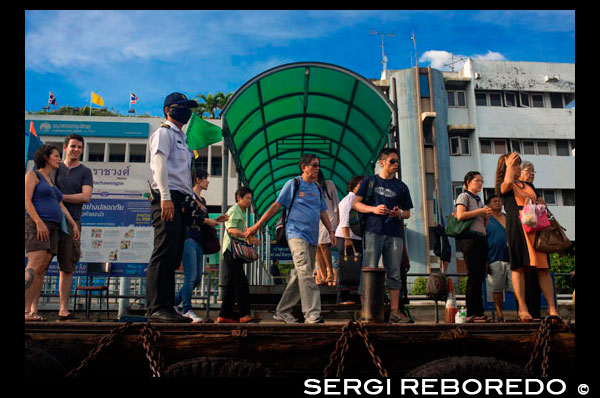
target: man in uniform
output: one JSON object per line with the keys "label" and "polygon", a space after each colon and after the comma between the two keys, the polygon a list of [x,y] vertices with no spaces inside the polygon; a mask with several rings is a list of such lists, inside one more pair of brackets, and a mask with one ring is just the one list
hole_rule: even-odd
{"label": "man in uniform", "polygon": [[[93,178],[91,170],[80,162],[80,157],[83,152],[84,138],[77,134],[72,134],[65,138],[63,149],[63,155],[64,159],[57,170],[55,176],[56,185],[63,194],[63,201],[70,214],[77,224],[81,234],[81,216],[83,204],[90,202],[93,188]],[[73,282],[73,273],[76,269],[76,265],[80,258],[81,250],[81,239],[74,240],[71,225],[69,225],[70,235],[60,234],[57,256],[59,267],[59,307],[58,320],[65,320],[72,319],[74,314],[68,311],[68,304]]]}
{"label": "man in uniform", "polygon": [[147,277],[147,313],[150,321],[159,322],[190,322],[191,319],[180,316],[174,311],[175,283],[175,271],[181,264],[187,224],[183,221],[182,206],[187,195],[193,196],[191,172],[191,164],[193,156],[186,143],[186,136],[181,129],[190,120],[192,109],[198,106],[197,101],[189,100],[183,94],[176,92],[167,96],[164,102],[163,110],[167,120],[149,137],[150,159],[150,166],[152,174],[151,211],[154,230],[154,248],[149,263]]}

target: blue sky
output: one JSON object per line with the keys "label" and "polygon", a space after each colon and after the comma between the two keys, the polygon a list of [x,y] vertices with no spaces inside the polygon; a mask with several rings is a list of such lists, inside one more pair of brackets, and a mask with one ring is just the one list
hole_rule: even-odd
{"label": "blue sky", "polygon": [[339,65],[370,79],[381,76],[381,37],[370,32],[394,33],[395,37],[385,37],[385,53],[389,59],[388,69],[411,68],[411,55],[414,51],[411,35],[414,30],[420,65],[445,70],[450,56],[480,58],[512,61],[575,62],[575,12],[571,10],[549,11],[450,11],[338,10],[298,11],[291,10],[271,11],[246,10],[174,11],[64,10],[60,11],[26,10],[25,15],[25,111],[40,110],[47,105],[49,91],[53,91],[59,105],[84,106],[89,104],[92,90],[103,98],[106,107],[126,115],[129,108],[129,92],[135,93],[139,99],[134,107],[137,113],[161,117],[164,97],[171,92],[180,91],[192,98],[201,93],[234,92],[248,80],[267,69],[290,62],[317,61]]}

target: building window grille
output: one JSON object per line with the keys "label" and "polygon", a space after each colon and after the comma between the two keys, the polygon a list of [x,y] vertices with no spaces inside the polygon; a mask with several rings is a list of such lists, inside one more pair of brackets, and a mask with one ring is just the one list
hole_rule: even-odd
{"label": "building window grille", "polygon": [[502,98],[501,94],[497,93],[491,93],[489,94],[490,100],[490,106],[502,106]]}
{"label": "building window grille", "polygon": [[497,154],[503,154],[507,153],[507,148],[506,141],[504,140],[494,140],[494,153]]}
{"label": "building window grille", "polygon": [[88,161],[95,162],[103,162],[104,160],[105,144],[103,143],[89,143],[88,146]]}
{"label": "building window grille", "polygon": [[144,144],[130,144],[129,162],[135,162],[144,163],[146,160],[146,145]]}
{"label": "building window grille", "polygon": [[475,95],[476,101],[476,105],[479,106],[487,106],[487,94],[485,93],[476,93]]}
{"label": "building window grille", "polygon": [[483,154],[492,154],[492,148],[491,141],[489,140],[480,140],[480,146],[482,155]]}
{"label": "building window grille", "polygon": [[526,155],[535,155],[535,146],[534,141],[522,141],[523,145],[523,154]]}
{"label": "building window grille", "polygon": [[125,162],[125,158],[126,144],[109,144],[109,162]]}

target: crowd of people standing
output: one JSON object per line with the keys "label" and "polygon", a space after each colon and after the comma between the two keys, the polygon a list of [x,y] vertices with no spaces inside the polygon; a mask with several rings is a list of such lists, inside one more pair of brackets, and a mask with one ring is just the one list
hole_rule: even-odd
{"label": "crowd of people standing", "polygon": [[[286,182],[276,200],[253,226],[246,225],[245,212],[252,205],[253,193],[248,187],[241,187],[235,192],[236,204],[216,219],[210,218],[201,192],[209,188],[208,173],[195,165],[182,130],[197,103],[180,93],[171,93],[164,101],[165,122],[149,138],[150,166],[152,176],[150,206],[154,231],[154,245],[148,268],[147,285],[147,318],[154,322],[211,322],[194,314],[191,302],[192,293],[201,281],[204,252],[201,225],[213,228],[224,223],[225,234],[220,254],[225,264],[226,283],[218,323],[257,322],[251,311],[248,279],[244,272],[244,262],[232,245],[236,239],[255,244],[257,231],[284,207],[288,215],[285,233],[293,261],[293,267],[273,318],[286,323],[301,322],[292,313],[293,306],[301,302],[304,323],[323,323],[319,285],[336,286],[338,303],[355,303],[350,291],[355,287],[361,295],[363,286],[362,274],[356,287],[339,283],[340,262],[332,261],[331,246],[341,255],[351,249],[362,256],[362,268],[376,268],[381,260],[386,272],[386,288],[390,296],[390,323],[412,323],[400,298],[403,286],[403,260],[406,256],[404,220],[409,219],[413,205],[408,187],[396,177],[399,167],[399,154],[395,149],[384,148],[379,155],[380,172],[373,176],[355,176],[348,182],[347,195],[340,201],[334,182],[324,179],[319,156],[306,152],[299,161],[300,176]],[[518,152],[501,156],[498,161],[495,182],[495,195],[487,198],[485,206],[479,196],[484,182],[481,173],[473,170],[464,176],[464,190],[455,201],[455,215],[458,220],[472,220],[467,233],[460,239],[467,270],[466,302],[468,321],[490,321],[484,313],[482,285],[488,277],[500,320],[504,319],[502,311],[502,291],[513,288],[519,305],[518,320],[527,322],[539,317],[539,291],[547,298],[549,315],[558,315],[554,295],[547,254],[536,251],[533,244],[534,235],[525,231],[519,219],[523,206],[528,202],[545,204],[533,185],[534,169],[532,163],[522,162]],[[74,317],[67,309],[73,273],[80,256],[81,206],[91,199],[93,183],[90,169],[79,162],[83,148],[83,137],[71,134],[65,141],[63,162],[57,147],[42,144],[34,156],[35,169],[25,175],[25,233],[28,262],[26,270],[25,320],[45,320],[37,311],[43,278],[53,256],[57,254],[60,271],[60,321]],[[362,233],[358,236],[351,228],[352,211],[362,214]],[[184,282],[180,290],[175,293],[175,272],[182,264],[184,273]],[[65,232],[60,232],[62,223],[67,225]]]}

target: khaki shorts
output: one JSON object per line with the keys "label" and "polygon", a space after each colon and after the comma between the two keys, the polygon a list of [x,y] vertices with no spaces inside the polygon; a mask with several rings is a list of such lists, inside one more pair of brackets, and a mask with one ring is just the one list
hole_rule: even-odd
{"label": "khaki shorts", "polygon": [[59,232],[59,225],[60,224],[43,220],[49,231],[49,239],[45,242],[40,241],[37,236],[37,230],[35,222],[31,218],[26,216],[25,219],[25,249],[27,253],[44,250],[55,256],[58,250]]}
{"label": "khaki shorts", "polygon": [[[57,260],[60,271],[72,273],[76,271],[76,265],[80,258],[81,252],[81,239],[77,240],[73,240],[73,232],[72,227],[69,223],[68,227],[70,232],[70,235],[59,234],[58,250],[57,255]],[[81,221],[76,221],[77,224],[81,235]]]}

